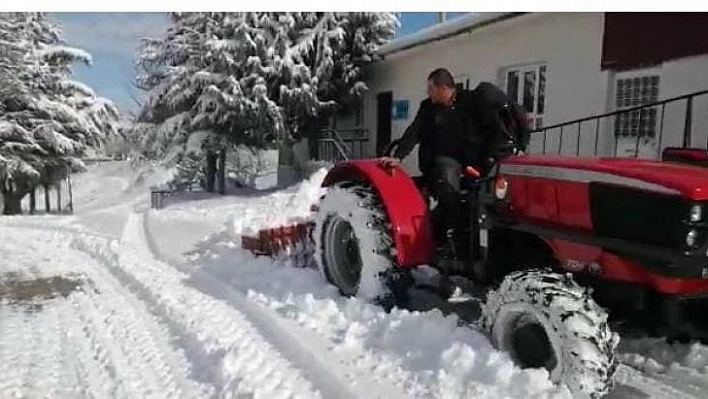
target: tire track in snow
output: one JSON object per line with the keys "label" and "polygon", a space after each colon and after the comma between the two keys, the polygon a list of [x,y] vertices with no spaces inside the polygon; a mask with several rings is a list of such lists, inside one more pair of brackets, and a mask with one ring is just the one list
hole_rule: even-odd
{"label": "tire track in snow", "polygon": [[[633,396],[637,398],[660,398],[683,399],[697,399],[705,396],[701,395],[696,396],[689,394],[678,388],[661,380],[645,374],[641,371],[621,363],[618,368],[615,377],[616,383],[633,388],[640,393]],[[633,397],[631,393],[622,392],[621,394],[615,394],[617,398],[628,399]],[[615,397],[611,392],[610,397]]]}
{"label": "tire track in snow", "polygon": [[22,310],[11,306],[6,303],[0,303],[0,348],[0,397],[19,397],[22,395],[25,376],[24,375],[25,370],[29,367],[32,345],[30,344],[32,332],[32,328],[28,324],[26,317]]}
{"label": "tire track in snow", "polygon": [[708,390],[708,347],[698,343],[690,344],[669,344],[662,338],[639,338],[637,339],[628,339],[620,345],[620,352],[619,357],[622,363],[641,371],[645,375],[669,385],[686,394],[696,397],[705,397]]}
{"label": "tire track in snow", "polygon": [[77,300],[72,299],[70,303],[72,314],[75,318],[71,320],[67,329],[71,337],[70,343],[78,361],[74,365],[77,374],[80,381],[81,396],[94,398],[113,397],[118,390],[120,381],[116,379],[117,374],[111,363],[108,352],[94,331],[95,325],[93,320],[87,316]]}
{"label": "tire track in snow", "polygon": [[[631,367],[631,363],[623,356],[624,362],[630,365],[621,365],[618,370],[617,381],[619,388],[613,398],[692,398],[703,397],[705,391],[700,391],[700,387],[707,381],[701,378],[698,385],[691,387],[690,380],[686,386],[686,378],[679,379],[643,369]],[[7,334],[3,331],[3,327],[7,327],[9,331],[22,331],[22,328],[12,328],[7,326],[17,325],[17,320],[12,320],[4,306],[0,306],[0,364],[0,397],[12,396],[5,393],[18,392],[11,389],[23,386],[22,378],[17,378],[18,373],[5,372],[8,368],[3,369],[2,365],[12,364],[14,370],[18,364],[27,364],[29,356],[14,356],[9,364],[6,360],[3,344],[13,334]],[[109,397],[105,388],[115,381],[96,362],[86,365],[88,358],[77,354],[81,352],[77,350],[71,352],[83,360],[73,365],[80,381],[81,396],[90,397]],[[88,236],[93,240],[110,241],[111,237],[78,229],[78,226],[58,225],[51,226],[29,223],[11,227],[32,230],[41,229],[67,233],[74,235]],[[679,367],[686,373],[681,376],[702,377],[706,375],[686,365],[672,364],[673,368]],[[78,347],[86,346],[87,339],[73,339],[74,344]],[[308,344],[300,344],[308,347],[320,358],[320,348],[311,349],[318,345]],[[632,388],[636,393],[627,393],[623,386]],[[88,381],[104,381],[99,384],[84,383]],[[233,295],[226,295],[232,297],[231,302],[234,306]],[[267,323],[255,322],[260,326]],[[340,391],[337,397],[343,397]],[[91,255],[95,255],[95,251],[91,251]],[[75,325],[80,323],[70,323]]]}
{"label": "tire track in snow", "polygon": [[93,350],[100,353],[101,367],[110,369],[114,375],[120,377],[121,382],[111,396],[126,397],[158,397],[173,398],[198,396],[186,382],[187,389],[183,389],[176,380],[184,381],[183,372],[172,365],[169,359],[171,349],[166,350],[155,337],[154,332],[146,326],[149,321],[140,313],[135,311],[135,307],[121,296],[110,283],[104,282],[96,285],[101,291],[101,295],[77,295],[73,299],[78,311],[85,316],[83,325],[94,327],[84,329],[84,334],[94,343]]}
{"label": "tire track in snow", "polygon": [[[344,353],[336,354],[331,349],[331,343],[312,333],[310,329],[304,328],[292,319],[283,317],[273,310],[248,298],[244,293],[220,281],[217,276],[199,270],[189,269],[186,265],[170,264],[181,271],[190,275],[190,282],[199,289],[225,301],[241,312],[258,327],[259,331],[289,359],[302,369],[306,376],[318,386],[329,388],[322,389],[325,397],[357,397],[406,398],[412,396],[405,389],[376,375],[376,371],[351,365],[357,361],[355,353],[350,356]],[[146,215],[142,215],[142,236],[139,241],[145,243],[150,256],[163,261],[155,245],[149,232]]]}
{"label": "tire track in snow", "polygon": [[186,354],[201,372],[201,378],[212,381],[217,390],[217,396],[231,396],[298,397],[309,398],[321,396],[312,383],[302,376],[301,372],[260,336],[256,328],[249,323],[242,314],[227,305],[183,284],[184,275],[168,265],[154,260],[141,239],[141,224],[138,215],[132,214],[127,223],[124,236],[120,245],[114,241],[107,243],[105,239],[98,239],[94,236],[84,236],[76,241],[77,247],[99,258],[119,279],[128,284],[156,309],[186,343]]}
{"label": "tire track in snow", "polygon": [[[57,231],[53,234],[35,230],[28,245],[30,250],[40,242],[44,244],[44,250],[52,253],[53,259],[36,259],[44,269],[43,274],[66,271],[79,272],[88,277],[82,291],[75,292],[67,297],[42,302],[42,309],[34,313],[18,311],[23,318],[24,328],[11,318],[4,315],[14,308],[1,305],[0,342],[3,346],[0,355],[0,365],[11,365],[8,375],[0,368],[0,381],[10,380],[7,384],[0,382],[0,397],[20,396],[24,395],[50,397],[131,397],[164,398],[201,397],[203,392],[192,382],[187,379],[187,361],[181,362],[169,342],[170,336],[160,329],[150,317],[147,309],[130,292],[126,292],[104,268],[85,254],[70,249],[70,242]],[[16,254],[15,261],[26,262],[34,250]],[[12,236],[3,234],[5,241],[14,244]],[[26,240],[27,234],[17,235]],[[9,335],[3,332],[9,328]]]}
{"label": "tire track in snow", "polygon": [[[35,325],[31,327],[31,332],[25,331],[32,336],[31,359],[27,370],[24,389],[31,392],[35,391],[42,392],[44,397],[66,397],[73,391],[72,386],[67,384],[67,380],[72,379],[72,375],[68,375],[66,366],[71,360],[63,356],[62,351],[61,338],[63,334],[60,325],[60,320],[58,315],[60,306],[49,305],[35,312],[39,319]],[[27,321],[36,314],[25,314]]]}
{"label": "tire track in snow", "polygon": [[77,353],[69,331],[65,329],[66,323],[76,321],[76,316],[68,310],[70,306],[66,302],[44,303],[41,310],[31,311],[24,306],[4,305],[0,307],[0,347],[0,397],[67,397],[88,396],[82,394],[84,381],[80,379],[76,371]]}

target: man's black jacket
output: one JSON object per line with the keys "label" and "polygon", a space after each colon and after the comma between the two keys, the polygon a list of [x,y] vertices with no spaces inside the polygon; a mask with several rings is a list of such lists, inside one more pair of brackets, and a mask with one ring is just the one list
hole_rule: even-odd
{"label": "man's black jacket", "polygon": [[[456,93],[451,112],[443,113],[448,117],[459,118],[461,131],[447,137],[441,129],[441,106],[435,105],[428,99],[422,101],[413,122],[404,133],[393,156],[400,159],[405,158],[419,143],[419,170],[426,175],[431,169],[434,156],[449,155],[436,153],[437,149],[448,147],[439,145],[441,140],[455,140],[457,149],[455,157],[462,166],[472,166],[481,170],[486,170],[488,166],[488,159],[495,155],[497,148],[509,139],[502,129],[500,111],[505,104],[517,105],[510,101],[504,92],[491,83],[482,82],[473,90],[463,90]],[[529,128],[524,124],[517,145],[524,150],[529,141]]]}

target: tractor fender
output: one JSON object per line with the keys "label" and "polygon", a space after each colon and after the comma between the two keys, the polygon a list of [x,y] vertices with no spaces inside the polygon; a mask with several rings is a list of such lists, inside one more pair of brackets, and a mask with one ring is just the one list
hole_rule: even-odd
{"label": "tractor fender", "polygon": [[322,186],[327,187],[342,181],[348,181],[369,182],[378,194],[382,202],[390,223],[394,242],[396,262],[403,267],[412,267],[425,264],[429,264],[433,257],[435,246],[429,216],[429,210],[425,201],[412,179],[402,168],[398,167],[388,170],[381,167],[376,160],[353,160],[337,164],[331,169],[323,181]]}

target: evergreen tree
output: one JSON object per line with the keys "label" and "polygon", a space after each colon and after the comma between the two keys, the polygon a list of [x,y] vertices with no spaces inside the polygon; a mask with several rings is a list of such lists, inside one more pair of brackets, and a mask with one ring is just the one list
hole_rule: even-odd
{"label": "evergreen tree", "polygon": [[71,64],[77,62],[91,63],[91,56],[82,50],[66,46],[60,37],[60,30],[43,13],[13,13],[0,15],[0,46],[10,50],[3,53],[0,70],[1,79],[9,80],[9,89],[2,92],[2,113],[0,117],[0,179],[4,201],[4,213],[18,213],[21,199],[38,184],[50,185],[65,177],[67,173],[84,168],[81,159],[87,146],[99,146],[104,139],[117,131],[118,111],[110,102],[95,95],[91,89],[81,83],[71,80]]}
{"label": "evergreen tree", "polygon": [[288,139],[304,137],[312,132],[312,127],[339,107],[345,107],[360,97],[367,87],[363,82],[362,64],[373,60],[377,47],[393,37],[399,22],[393,13],[202,13],[172,14],[172,23],[162,39],[144,40],[137,63],[136,86],[149,92],[149,99],[141,111],[139,130],[152,137],[142,139],[148,146],[146,151],[168,161],[182,159],[190,133],[197,131],[208,132],[201,143],[205,150],[208,174],[214,173],[215,154],[230,145],[244,145],[256,148],[272,147]]}

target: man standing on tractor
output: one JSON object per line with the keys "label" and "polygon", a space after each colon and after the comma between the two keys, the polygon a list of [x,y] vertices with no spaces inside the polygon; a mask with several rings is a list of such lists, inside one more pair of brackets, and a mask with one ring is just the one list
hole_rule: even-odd
{"label": "man standing on tractor", "polygon": [[422,101],[413,122],[405,131],[392,157],[383,157],[382,164],[386,167],[395,167],[419,144],[419,169],[442,210],[445,239],[445,244],[442,249],[441,257],[456,263],[457,256],[455,241],[455,231],[460,213],[460,186],[463,170],[470,165],[483,175],[487,173],[502,149],[512,148],[523,152],[528,144],[530,131],[523,110],[500,89],[491,83],[482,82],[473,90],[456,90],[453,76],[447,69],[439,68],[430,73],[427,80],[427,90],[428,98]]}

